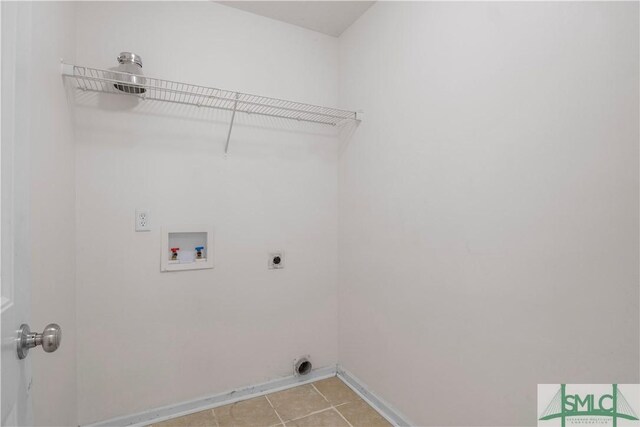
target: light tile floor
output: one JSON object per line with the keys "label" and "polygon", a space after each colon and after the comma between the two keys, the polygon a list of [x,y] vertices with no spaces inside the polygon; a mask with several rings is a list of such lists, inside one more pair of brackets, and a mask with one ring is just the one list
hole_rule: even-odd
{"label": "light tile floor", "polygon": [[153,427],[261,427],[271,426],[302,427],[389,427],[389,423],[337,377],[327,379],[235,403],[154,424]]}

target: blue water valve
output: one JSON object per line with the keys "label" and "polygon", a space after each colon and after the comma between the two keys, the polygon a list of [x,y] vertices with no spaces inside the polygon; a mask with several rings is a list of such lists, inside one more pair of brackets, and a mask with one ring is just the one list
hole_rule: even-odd
{"label": "blue water valve", "polygon": [[198,259],[202,259],[202,251],[204,248],[204,246],[197,246],[199,247],[195,247],[196,253],[196,258]]}

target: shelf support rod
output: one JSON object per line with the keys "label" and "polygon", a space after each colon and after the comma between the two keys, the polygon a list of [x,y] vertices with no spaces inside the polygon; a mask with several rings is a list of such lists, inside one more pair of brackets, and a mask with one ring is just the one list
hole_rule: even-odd
{"label": "shelf support rod", "polygon": [[232,114],[228,132],[227,137],[225,149],[225,154],[229,153],[228,152],[229,145],[230,141],[230,138],[234,122],[237,106],[239,95],[240,94],[236,93],[235,98],[234,106]]}

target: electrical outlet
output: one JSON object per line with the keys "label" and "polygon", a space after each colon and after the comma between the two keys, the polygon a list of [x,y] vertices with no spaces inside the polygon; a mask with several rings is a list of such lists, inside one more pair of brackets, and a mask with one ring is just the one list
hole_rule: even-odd
{"label": "electrical outlet", "polygon": [[148,210],[137,209],[136,212],[136,219],[135,227],[136,231],[150,231],[150,216]]}

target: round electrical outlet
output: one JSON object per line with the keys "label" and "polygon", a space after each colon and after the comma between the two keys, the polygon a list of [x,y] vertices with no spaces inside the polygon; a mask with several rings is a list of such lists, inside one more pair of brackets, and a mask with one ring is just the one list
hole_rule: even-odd
{"label": "round electrical outlet", "polygon": [[284,268],[284,257],[282,252],[274,252],[269,254],[268,265],[269,269],[280,269]]}

